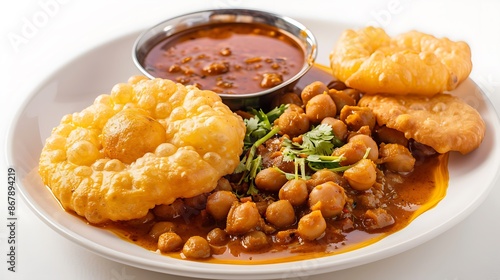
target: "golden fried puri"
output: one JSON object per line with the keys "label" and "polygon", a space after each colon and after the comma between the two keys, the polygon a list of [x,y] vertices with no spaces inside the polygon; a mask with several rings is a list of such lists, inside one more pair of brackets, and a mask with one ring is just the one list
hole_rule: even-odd
{"label": "golden fried puri", "polygon": [[361,98],[358,105],[371,108],[375,115],[379,125],[385,125],[390,128],[403,132],[407,139],[413,139],[420,143],[430,146],[440,153],[445,153],[449,151],[457,151],[463,154],[467,154],[477,148],[481,143],[484,137],[485,131],[485,124],[479,113],[473,108],[457,97],[449,94],[439,94],[432,97],[381,95],[366,95]]}
{"label": "golden fried puri", "polygon": [[151,80],[137,76],[129,78],[129,82],[115,85],[110,94],[99,96],[92,105],[80,112],[66,115],[47,140],[40,157],[39,172],[43,181],[52,191],[64,208],[74,211],[92,223],[100,223],[109,220],[129,220],[145,216],[149,209],[161,204],[170,204],[177,198],[195,196],[213,190],[221,176],[231,173],[239,163],[245,132],[245,126],[241,118],[235,114],[224,104],[216,93],[174,83],[170,80],[158,79]]}
{"label": "golden fried puri", "polygon": [[453,42],[446,38],[441,38],[415,31],[411,31],[392,38],[381,28],[367,27],[358,31],[347,30],[343,33],[330,55],[330,61],[333,75],[350,87],[354,88],[367,94],[383,93],[404,95],[413,94],[428,96],[452,90],[470,74],[472,67],[470,47],[463,41]]}

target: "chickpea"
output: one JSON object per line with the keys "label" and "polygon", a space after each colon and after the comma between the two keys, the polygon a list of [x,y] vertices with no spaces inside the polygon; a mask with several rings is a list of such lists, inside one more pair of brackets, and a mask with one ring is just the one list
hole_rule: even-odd
{"label": "chickpea", "polygon": [[163,219],[173,219],[183,214],[186,208],[182,199],[176,199],[172,204],[168,205],[164,205],[164,204],[156,206],[153,210],[154,215]]}
{"label": "chickpea", "polygon": [[352,188],[359,191],[363,191],[367,190],[372,187],[376,180],[376,166],[374,162],[369,159],[362,159],[353,166],[345,171],[343,176],[344,176]]}
{"label": "chickpea", "polygon": [[409,172],[413,170],[416,160],[408,149],[404,146],[397,144],[381,144],[379,152],[380,152],[380,158],[379,163],[383,163],[387,169],[392,171],[399,172]]}
{"label": "chickpea", "polygon": [[223,230],[219,228],[213,228],[207,235],[207,241],[208,241],[210,245],[217,246],[221,246],[226,245],[229,239],[228,234]]}
{"label": "chickpea", "polygon": [[265,233],[261,231],[253,231],[246,233],[243,237],[241,242],[243,247],[250,251],[256,251],[265,248],[269,246],[269,242]]}
{"label": "chickpea", "polygon": [[300,106],[295,104],[289,104],[287,108],[286,107],[285,112],[289,111],[293,111],[297,112],[301,114],[304,113],[304,109]]}
{"label": "chickpea", "polygon": [[308,204],[311,210],[320,210],[324,218],[330,218],[339,215],[342,211],[346,202],[346,197],[345,193],[344,188],[335,183],[331,182],[327,182],[314,187],[309,196]]}
{"label": "chickpea", "polygon": [[279,133],[282,135],[286,134],[293,137],[300,135],[308,131],[310,127],[310,122],[308,118],[305,114],[294,111],[285,111],[275,122],[280,129]]}
{"label": "chickpea", "polygon": [[323,93],[328,92],[328,88],[324,83],[319,81],[315,81],[304,87],[304,88],[301,93],[301,97],[303,104],[307,104],[310,99],[315,96]]}
{"label": "chickpea", "polygon": [[242,203],[233,203],[233,204],[227,216],[226,227],[226,232],[230,234],[238,235],[246,233],[250,231],[260,225],[261,219],[258,209],[255,203],[250,201]]}
{"label": "chickpea", "polygon": [[221,191],[221,190],[228,191],[232,191],[232,187],[228,179],[223,177],[221,177],[218,181],[217,183],[216,190]]}
{"label": "chickpea", "polygon": [[161,252],[165,253],[177,251],[182,247],[183,243],[183,242],[180,236],[174,232],[166,232],[162,234],[161,234],[158,239],[158,248]]}
{"label": "chickpea", "polygon": [[329,117],[333,117],[337,114],[337,110],[336,106],[334,102],[328,94],[321,94],[313,97],[306,103],[306,107],[305,109],[307,117],[311,123],[316,124],[320,123],[324,118]]}
{"label": "chickpea", "polygon": [[372,131],[374,127],[376,122],[375,115],[371,109],[366,107],[353,106],[345,105],[340,112],[340,120],[346,123],[350,131],[355,131],[359,130],[363,126],[368,126]]}
{"label": "chickpea", "polygon": [[302,239],[311,241],[320,238],[324,233],[326,229],[326,221],[322,215],[320,210],[315,210],[310,213],[302,217],[299,221],[298,225],[297,232]]}
{"label": "chickpea", "polygon": [[352,106],[356,105],[356,100],[349,95],[343,91],[341,91],[334,89],[330,89],[328,92],[329,95],[335,103],[338,111],[341,111],[343,107],[347,105]]}
{"label": "chickpea", "polygon": [[332,155],[337,156],[343,156],[344,158],[341,163],[343,165],[350,165],[356,163],[364,157],[366,152],[369,147],[370,149],[367,158],[376,161],[378,158],[378,147],[376,143],[370,136],[362,134],[357,134],[349,139],[348,143],[343,146],[338,148],[333,151]]}
{"label": "chickpea", "polygon": [[277,169],[273,167],[269,167],[262,170],[256,175],[255,180],[255,184],[258,189],[265,191],[269,191],[274,192],[279,191],[284,184],[288,181],[285,174],[284,174]]}
{"label": "chickpea", "polygon": [[330,181],[335,183],[343,187],[346,186],[347,182],[341,175],[333,171],[327,169],[323,169],[315,172],[315,173],[311,175],[310,179],[306,181],[308,188],[309,192],[316,186]]}
{"label": "chickpea", "polygon": [[325,117],[321,122],[321,124],[327,124],[331,126],[332,127],[332,131],[336,138],[344,142],[346,141],[348,133],[348,130],[346,124],[342,121],[338,119],[331,117]]}
{"label": "chickpea", "polygon": [[275,226],[279,228],[284,228],[293,224],[296,218],[294,209],[291,203],[287,200],[279,200],[270,204],[267,208],[265,213],[265,217],[268,222]]}
{"label": "chickpea", "polygon": [[207,240],[204,238],[200,236],[192,236],[187,240],[182,249],[182,253],[186,258],[199,259],[207,258],[211,256],[211,249],[209,244]]}
{"label": "chickpea", "polygon": [[371,128],[367,125],[363,125],[365,126],[362,126],[357,130],[355,134],[362,134],[366,135],[371,136],[372,132]]}
{"label": "chickpea", "polygon": [[206,209],[209,214],[217,220],[222,220],[226,219],[230,209],[234,202],[239,201],[234,193],[227,191],[216,191],[208,196],[206,203]]}
{"label": "chickpea", "polygon": [[301,179],[293,179],[287,182],[280,190],[278,195],[280,200],[287,200],[294,206],[298,206],[303,204],[307,200],[308,194],[307,185],[305,180]]}
{"label": "chickpea", "polygon": [[367,158],[373,160],[371,161],[375,161],[379,158],[378,146],[377,144],[370,136],[362,134],[357,134],[349,139],[349,142],[359,141],[363,142],[366,147],[366,148],[370,148]]}
{"label": "chickpea", "polygon": [[353,142],[349,142],[341,147],[335,149],[332,153],[333,156],[341,156],[344,158],[341,162],[341,164],[345,166],[353,164],[357,162],[363,158],[365,154],[367,146],[361,141],[351,141]]}
{"label": "chickpea", "polygon": [[156,240],[158,240],[159,236],[164,233],[167,232],[173,231],[175,227],[175,224],[171,222],[163,221],[162,222],[158,222],[154,224],[152,228],[150,229],[149,234],[152,237]]}
{"label": "chickpea", "polygon": [[361,93],[357,90],[352,88],[344,88],[346,89],[342,89],[342,92],[347,95],[354,99],[355,103],[357,104],[361,97]]}

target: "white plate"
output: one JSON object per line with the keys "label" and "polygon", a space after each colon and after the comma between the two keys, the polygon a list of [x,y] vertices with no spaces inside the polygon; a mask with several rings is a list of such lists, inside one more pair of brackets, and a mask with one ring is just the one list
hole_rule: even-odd
{"label": "white plate", "polygon": [[[44,142],[64,114],[82,110],[90,104],[98,94],[109,92],[114,84],[127,80],[130,75],[139,74],[131,61],[131,51],[133,43],[139,32],[106,43],[81,55],[50,75],[38,89],[33,92],[21,108],[10,129],[7,141],[7,156],[10,166],[15,167],[18,178],[18,187],[31,209],[46,223],[61,235],[98,254],[115,261],[149,270],[171,274],[196,277],[224,279],[279,278],[300,277],[348,268],[371,262],[394,255],[414,247],[440,234],[459,222],[472,212],[484,199],[491,188],[500,179],[497,174],[500,164],[500,146],[494,143],[500,139],[500,126],[498,117],[490,103],[476,84],[469,80],[465,81],[454,93],[460,96],[479,111],[487,124],[486,136],[480,148],[466,156],[453,153],[449,161],[450,178],[448,192],[445,198],[434,208],[420,216],[406,228],[372,245],[354,251],[332,256],[289,263],[262,265],[223,265],[186,261],[165,257],[123,240],[108,231],[87,225],[79,219],[63,211],[60,206],[38,177],[37,170],[38,158]],[[317,34],[319,43],[329,40]]]}

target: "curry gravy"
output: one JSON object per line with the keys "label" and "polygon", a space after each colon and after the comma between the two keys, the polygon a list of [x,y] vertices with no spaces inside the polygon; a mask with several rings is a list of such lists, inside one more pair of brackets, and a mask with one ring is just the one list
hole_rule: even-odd
{"label": "curry gravy", "polygon": [[[264,264],[294,261],[337,254],[361,248],[374,243],[385,237],[402,229],[421,214],[432,208],[444,197],[448,184],[448,153],[426,159],[422,164],[417,165],[412,173],[405,175],[393,175],[388,176],[384,198],[387,208],[395,218],[395,224],[387,228],[371,231],[365,228],[362,221],[354,219],[348,230],[341,230],[346,227],[342,219],[329,221],[325,236],[316,242],[296,242],[284,245],[273,244],[271,249],[264,252],[248,252],[242,247],[239,238],[232,239],[226,246],[214,246],[211,258],[202,261],[209,262],[231,264]],[[122,238],[152,251],[157,251],[157,242],[148,233],[155,219],[148,221],[142,221],[136,224],[128,222],[107,223],[99,226],[113,232]],[[188,213],[171,221],[176,224],[176,231],[184,240],[194,235],[205,236],[218,224],[204,225],[202,214],[193,212],[192,216]],[[366,210],[362,207],[356,207],[352,214],[354,216],[360,215]],[[176,258],[183,257],[177,252],[164,255]],[[356,201],[359,197],[352,190],[348,195]]]}
{"label": "curry gravy", "polygon": [[220,23],[181,32],[161,41],[150,50],[145,57],[144,64],[147,71],[156,77],[165,78],[187,85],[192,84],[197,86],[201,89],[211,90],[218,93],[241,94],[258,92],[275,86],[291,78],[300,71],[304,62],[304,51],[300,44],[282,31],[263,25],[252,23]]}

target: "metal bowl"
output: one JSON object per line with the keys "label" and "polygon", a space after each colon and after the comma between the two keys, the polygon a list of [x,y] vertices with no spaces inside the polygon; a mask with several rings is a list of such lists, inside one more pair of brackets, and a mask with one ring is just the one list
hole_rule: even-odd
{"label": "metal bowl", "polygon": [[277,29],[298,42],[302,47],[304,58],[304,63],[298,73],[289,79],[274,87],[255,92],[239,94],[231,94],[219,93],[224,103],[234,110],[250,107],[257,107],[264,108],[269,107],[270,102],[275,96],[286,92],[290,92],[301,77],[313,66],[317,53],[317,44],[316,39],[312,32],[296,20],[283,16],[263,11],[244,9],[216,9],[195,12],[175,17],[164,21],[143,32],[138,38],[134,44],[133,49],[133,61],[142,73],[150,78],[156,78],[144,68],[144,60],[149,51],[156,45],[163,40],[180,32],[213,24],[228,23],[245,23],[264,24]]}

